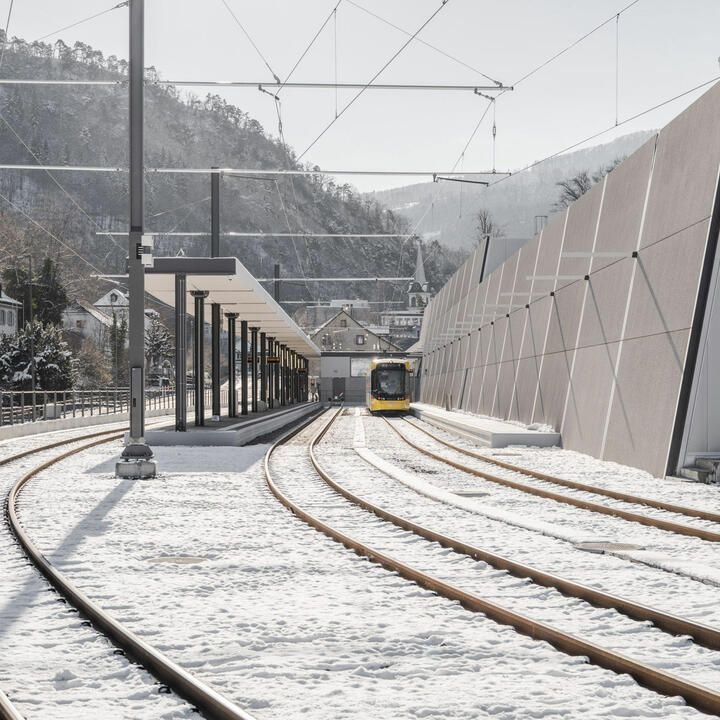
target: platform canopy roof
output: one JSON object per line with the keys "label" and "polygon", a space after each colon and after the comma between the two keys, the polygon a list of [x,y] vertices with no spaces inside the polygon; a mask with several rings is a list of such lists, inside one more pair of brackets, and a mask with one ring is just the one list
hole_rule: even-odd
{"label": "platform canopy roof", "polygon": [[205,321],[210,323],[212,303],[221,304],[222,313],[238,313],[238,321],[247,320],[250,327],[255,327],[304,357],[318,357],[321,351],[242,264],[234,257],[223,258],[191,257],[163,257],[154,259],[154,267],[146,269],[145,287],[148,293],[167,305],[175,307],[175,274],[185,274],[187,291],[187,313],[194,315],[194,302],[190,294],[194,291],[205,291],[209,293],[205,301]]}

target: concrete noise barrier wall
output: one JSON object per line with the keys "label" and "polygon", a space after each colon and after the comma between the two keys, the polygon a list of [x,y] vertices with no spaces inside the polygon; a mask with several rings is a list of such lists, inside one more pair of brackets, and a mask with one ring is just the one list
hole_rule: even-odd
{"label": "concrete noise barrier wall", "polygon": [[715,86],[565,211],[553,216],[543,231],[479,283],[484,247],[479,247],[428,305],[422,330],[422,401],[525,423],[546,423],[562,433],[564,447],[644,469],[657,476],[675,472],[691,453],[720,451],[720,420],[707,417],[714,397],[720,394],[720,384],[708,371],[710,347],[720,354],[720,328],[713,334],[711,314],[716,285],[715,251],[719,230],[718,173],[720,166],[720,85]]}

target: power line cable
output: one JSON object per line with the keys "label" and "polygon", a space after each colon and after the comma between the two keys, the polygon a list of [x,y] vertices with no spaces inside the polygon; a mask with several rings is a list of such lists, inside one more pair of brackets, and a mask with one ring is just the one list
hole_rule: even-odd
{"label": "power line cable", "polygon": [[100,274],[100,270],[78,252],[33,218],[17,204],[0,192],[0,197],[16,210],[34,225],[48,235],[96,272]]}
{"label": "power line cable", "polygon": [[278,84],[281,84],[281,81],[270,65],[269,63],[255,42],[227,2],[227,0],[221,0],[221,1],[238,26],[246,37],[273,77]]}
{"label": "power line cable", "polygon": [[524,167],[512,174],[490,183],[490,187],[494,186],[531,169],[543,163],[578,147],[607,133],[616,128],[624,125],[646,115],[671,103],[720,80],[720,74],[709,80],[695,86],[640,112],[591,135],[549,155]]}
{"label": "power line cable", "polygon": [[599,30],[611,22],[637,4],[641,0],[634,0],[618,12],[605,20],[564,48],[525,74],[512,85],[515,87],[531,77],[545,67],[572,49]]}
{"label": "power line cable", "polygon": [[[431,49],[449,59],[472,71],[499,86],[503,84],[500,82],[460,59],[448,53],[434,45],[419,38],[413,38],[419,43]],[[373,17],[383,23],[408,36],[412,33],[364,7],[353,0],[347,0],[348,3],[365,13]]]}
{"label": "power line cable", "polygon": [[300,161],[328,131],[344,114],[364,93],[373,83],[407,47],[419,34],[439,13],[451,0],[442,0],[441,4],[422,24],[413,34],[391,57],[342,109],[339,113],[321,132],[298,157]]}
{"label": "power line cable", "polygon": [[126,0],[104,10],[84,18],[73,23],[46,34],[32,41],[33,43],[42,41],[47,38],[73,28],[79,25],[104,15],[114,10],[129,6],[129,0]]}
{"label": "power line cable", "polygon": [[338,1],[333,9],[324,21],[291,69],[285,79],[285,80],[280,83],[279,93],[287,83],[312,47],[323,30],[331,19],[343,0],[338,0]]}
{"label": "power line cable", "polygon": [[[0,119],[8,128],[11,132],[21,144],[30,154],[37,163],[39,168],[43,170],[53,182],[69,199],[74,206],[98,229],[102,230],[102,228],[79,204],[75,199],[67,190],[44,165],[35,153],[29,146],[20,136],[4,115],[0,111]],[[112,234],[110,234],[111,241],[121,250],[125,250],[116,240]]]}

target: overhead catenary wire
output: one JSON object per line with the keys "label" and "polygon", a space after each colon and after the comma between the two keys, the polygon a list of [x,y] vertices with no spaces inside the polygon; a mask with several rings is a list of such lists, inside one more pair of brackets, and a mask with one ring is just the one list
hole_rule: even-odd
{"label": "overhead catenary wire", "polygon": [[337,115],[304,150],[298,157],[298,161],[302,159],[329,130],[365,92],[374,82],[394,61],[407,47],[420,32],[446,7],[450,0],[442,0],[441,4],[421,25],[413,34],[383,65],[373,76],[367,83],[342,109]]}
{"label": "overhead catenary wire", "polygon": [[[460,59],[452,55],[432,44],[418,37],[414,37],[413,40],[436,52],[483,77],[497,86],[502,86],[501,82],[483,72]],[[383,17],[359,4],[353,0],[345,0],[351,5],[381,22],[408,36],[412,36],[411,32],[395,24]]]}
{"label": "overhead catenary wire", "polygon": [[101,271],[82,255],[73,248],[58,237],[39,222],[33,218],[19,205],[0,192],[0,198],[6,202],[24,217],[31,223],[64,247],[80,260],[97,273]]}
{"label": "overhead catenary wire", "polygon": [[279,85],[278,94],[287,83],[312,47],[342,2],[344,0],[339,0],[306,47],[301,54],[287,75],[284,82]]}
{"label": "overhead catenary wire", "polygon": [[[146,174],[219,174],[250,179],[254,177],[272,182],[272,178],[263,178],[262,175],[283,176],[281,175],[304,176],[335,175],[358,176],[425,176],[431,178],[435,175],[460,175],[454,170],[405,170],[331,169],[311,168],[277,169],[217,167],[204,168],[158,167],[145,167]],[[56,165],[46,164],[0,163],[0,170],[37,170],[59,172],[124,173],[128,172],[128,167],[112,166]],[[465,170],[461,175],[511,175],[506,171],[494,171],[488,170]]]}
{"label": "overhead catenary wire", "polygon": [[93,14],[44,35],[32,41],[34,44],[65,31],[76,27],[80,25],[109,13],[114,10],[129,6],[129,0],[124,0],[124,1]]}
{"label": "overhead catenary wire", "polygon": [[[10,122],[6,118],[2,112],[0,112],[0,119],[38,164],[38,168],[44,170],[53,183],[63,192],[80,213],[93,225],[98,229],[102,229],[98,222],[88,215],[88,214],[68,191],[43,164],[38,156],[22,138],[17,132]],[[119,249],[124,250],[117,242],[112,234],[110,234],[110,239]]]}
{"label": "overhead catenary wire", "polygon": [[720,74],[708,80],[633,115],[609,126],[568,146],[519,169],[506,177],[490,182],[490,187],[494,186],[531,169],[569,151],[574,149],[615,129],[633,121],[703,88],[720,80]]}
{"label": "overhead catenary wire", "polygon": [[641,0],[634,0],[625,6],[619,11],[600,23],[567,46],[526,73],[513,83],[513,88],[528,79],[563,55],[568,52],[596,32],[604,27],[637,4]]}
{"label": "overhead catenary wire", "polygon": [[[223,237],[246,238],[266,238],[285,237],[321,239],[342,238],[366,238],[375,239],[380,238],[407,239],[417,237],[413,234],[401,233],[324,233],[300,232],[258,232],[224,231],[219,234]],[[145,231],[144,234],[154,236],[201,237],[209,237],[212,233],[205,231]],[[108,235],[109,231],[97,231],[95,235]],[[122,235],[127,236],[127,232],[113,231],[115,235]]]}
{"label": "overhead catenary wire", "polygon": [[278,76],[272,68],[267,60],[249,33],[239,19],[226,0],[220,0],[237,25],[255,50],[257,54],[270,72],[277,83],[280,84],[281,82]]}

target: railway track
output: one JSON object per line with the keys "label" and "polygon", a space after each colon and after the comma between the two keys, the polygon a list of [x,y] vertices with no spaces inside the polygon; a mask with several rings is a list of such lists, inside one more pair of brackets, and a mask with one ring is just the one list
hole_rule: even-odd
{"label": "railway track", "polygon": [[[95,603],[52,565],[38,548],[25,530],[18,515],[18,501],[24,488],[41,472],[67,458],[88,449],[123,437],[123,433],[113,429],[70,437],[17,453],[0,460],[0,466],[8,466],[26,458],[68,445],[74,446],[46,460],[25,473],[11,485],[5,501],[5,514],[8,529],[34,566],[64,599],[125,654],[139,664],[164,686],[188,702],[210,720],[254,720],[251,715],[216,692],[204,683],[180,667],[152,646],[130,631]],[[0,692],[0,719],[5,720],[17,720],[23,716],[7,697]]]}
{"label": "railway track", "polygon": [[632,504],[640,505],[694,518],[720,523],[720,513],[705,510],[676,504],[653,498],[631,494],[585,483],[569,480],[501,460],[452,443],[432,433],[418,423],[402,418],[410,425],[436,442],[464,455],[477,459],[483,462],[545,482],[567,488],[610,498]]}
{"label": "railway track", "polygon": [[[616,517],[631,522],[685,536],[694,537],[711,542],[720,542],[720,530],[699,527],[672,520],[647,515],[634,511],[566,494],[501,475],[459,461],[430,449],[414,441],[399,429],[395,423],[383,418],[389,427],[409,446],[428,457],[492,483],[525,493],[595,513]],[[490,467],[497,466],[511,472],[547,483],[606,496],[627,504],[639,504],[669,512],[702,519],[713,522],[720,522],[720,516],[712,513],[618,492],[588,486],[530,470],[494,459],[453,444],[406,420],[408,424],[434,441],[456,452],[474,459]]]}
{"label": "railway track", "polygon": [[[270,472],[274,453],[292,436],[287,436],[271,447],[265,459],[266,478],[269,489],[278,500],[306,523],[357,553],[446,598],[458,601],[467,609],[483,613],[498,623],[510,625],[520,632],[538,640],[545,640],[566,654],[585,656],[594,664],[618,673],[629,673],[640,683],[662,695],[681,695],[687,703],[704,712],[720,714],[720,693],[686,678],[696,676],[696,666],[717,663],[718,659],[714,652],[697,647],[699,643],[718,649],[719,630],[549,575],[420,526],[373,503],[347,489],[333,477],[318,459],[318,446],[342,411],[330,417],[308,443],[308,456],[319,481],[299,484],[286,476],[280,481]],[[684,675],[676,675],[576,634],[563,631],[549,623],[529,616],[518,608],[518,600],[510,601],[509,596],[528,586],[504,587],[497,572],[482,572],[482,587],[491,597],[504,596],[503,604],[472,591],[481,571],[479,561],[531,580],[538,586],[551,587],[559,591],[551,600],[557,604],[561,593],[577,598],[557,605],[564,613],[575,612],[586,627],[593,627],[595,609],[588,613],[588,605],[616,610],[628,617],[613,620],[613,626],[625,623],[623,631],[631,638],[630,647],[639,642],[647,643],[652,656],[657,650],[660,663],[663,652],[673,654],[675,639],[666,633],[690,634],[697,644],[691,644]],[[448,566],[446,550],[439,553],[438,544],[464,556],[471,565],[461,572]],[[357,507],[354,515],[347,503],[341,509],[333,499],[338,493]],[[410,551],[407,536],[411,533],[420,538]],[[336,439],[333,443],[333,462],[340,450]],[[369,512],[385,521],[380,528]],[[657,628],[646,627],[651,621]],[[452,579],[440,578],[447,573]],[[713,679],[720,687],[720,678]]]}

